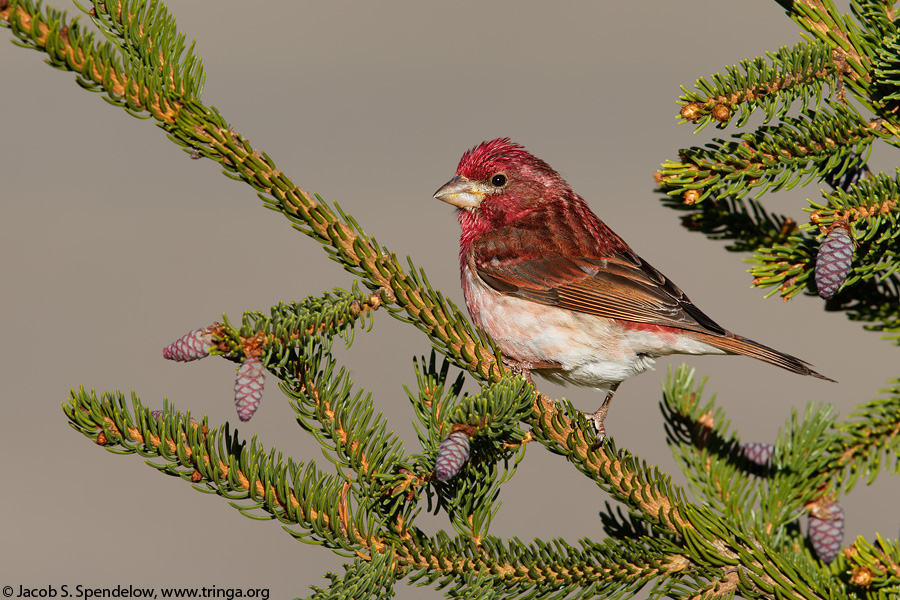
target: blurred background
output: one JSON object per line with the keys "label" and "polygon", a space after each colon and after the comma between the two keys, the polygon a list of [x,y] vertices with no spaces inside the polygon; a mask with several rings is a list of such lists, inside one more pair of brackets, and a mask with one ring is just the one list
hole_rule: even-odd
{"label": "blurred background", "polygon": [[[805,378],[741,357],[689,358],[745,441],[775,442],[778,427],[809,402],[830,403],[845,415],[897,376],[897,349],[838,313],[825,313],[819,298],[800,297],[786,304],[751,288],[742,255],[681,228],[679,215],[663,207],[654,191],[653,171],[682,147],[704,144],[718,132],[677,125],[679,86],[800,39],[799,30],[773,1],[683,0],[677,3],[519,2],[214,2],[174,0],[167,3],[187,37],[195,40],[208,76],[203,98],[302,187],[337,202],[381,242],[425,268],[433,285],[462,306],[458,272],[458,225],[452,209],[431,196],[452,175],[462,152],[485,139],[508,135],[556,168],[607,223],[647,260],[678,283],[703,310],[726,327],[809,361],[840,384]],[[142,465],[141,457],[110,454],[72,430],[60,408],[71,388],[135,391],[147,406],[162,406],[163,397],[213,423],[237,422],[233,401],[234,364],[219,359],[181,365],[161,359],[162,348],[188,331],[222,318],[350,285],[352,279],[278,214],[263,210],[250,187],[225,179],[211,161],[193,160],[150,123],[133,118],[75,85],[74,75],[45,67],[42,55],[4,42],[0,44],[3,120],[2,168],[0,372],[4,383],[4,417],[0,422],[3,492],[0,498],[0,585],[112,587],[118,585],[270,588],[272,599],[305,596],[327,570],[343,573],[343,559],[326,550],[296,542],[276,524],[247,520],[225,502]],[[507,539],[603,537],[598,517],[608,497],[560,459],[534,444],[505,490],[491,533]],[[418,448],[403,384],[415,385],[412,357],[429,353],[429,342],[417,331],[377,312],[374,328],[341,355],[412,452]],[[665,443],[659,381],[683,359],[676,357],[622,386],[606,423],[617,443],[684,482]],[[299,460],[322,456],[301,429],[271,376],[259,413],[238,431]],[[896,535],[898,480],[885,474],[874,486],[859,485],[842,501],[847,515],[847,538]],[[768,208],[804,222],[803,198],[820,198],[817,184],[764,199]],[[543,392],[593,410],[600,400],[596,392],[538,383]],[[398,598],[441,598],[434,590],[400,586]],[[873,169],[892,169],[898,159],[886,153],[872,158]],[[418,523],[430,532],[450,526],[441,515]]]}

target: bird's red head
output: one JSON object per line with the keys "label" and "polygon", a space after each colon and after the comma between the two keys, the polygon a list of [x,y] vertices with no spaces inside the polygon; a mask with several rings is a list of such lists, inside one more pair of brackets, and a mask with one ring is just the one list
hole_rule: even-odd
{"label": "bird's red head", "polygon": [[464,153],[460,161],[454,178],[437,191],[435,197],[459,208],[464,237],[474,236],[484,231],[505,226],[517,220],[547,201],[574,195],[567,183],[545,162],[529,153],[521,146],[504,137],[485,142]]}

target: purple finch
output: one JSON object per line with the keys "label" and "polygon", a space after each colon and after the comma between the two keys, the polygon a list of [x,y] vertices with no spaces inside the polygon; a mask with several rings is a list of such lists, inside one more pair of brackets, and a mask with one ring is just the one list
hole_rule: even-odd
{"label": "purple finch", "polygon": [[806,362],[725,330],[698,309],[676,285],[637,255],[629,246],[597,217],[554,169],[505,137],[481,144],[463,154],[454,177],[433,195],[457,208],[461,227],[460,256],[462,286],[468,310],[474,322],[495,340],[509,365],[530,377],[531,372],[559,382],[591,387],[607,393],[602,407],[590,416],[599,435],[605,435],[603,423],[613,393],[622,381],[649,369],[657,357],[672,354],[743,354],[797,373],[833,381],[811,369]]}

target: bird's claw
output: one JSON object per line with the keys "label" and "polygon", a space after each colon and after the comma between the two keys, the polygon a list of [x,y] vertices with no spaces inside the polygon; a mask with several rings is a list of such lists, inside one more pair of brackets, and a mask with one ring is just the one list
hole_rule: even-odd
{"label": "bird's claw", "polygon": [[585,418],[590,422],[594,429],[596,436],[596,440],[594,444],[594,448],[598,447],[606,439],[607,434],[604,422],[609,410],[610,403],[619,384],[615,384],[608,392],[604,401],[599,409],[592,413],[584,413]]}

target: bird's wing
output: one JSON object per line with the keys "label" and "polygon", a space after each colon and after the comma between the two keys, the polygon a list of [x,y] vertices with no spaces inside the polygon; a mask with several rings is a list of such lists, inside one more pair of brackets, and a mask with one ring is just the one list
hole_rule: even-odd
{"label": "bird's wing", "polygon": [[563,243],[555,243],[552,231],[511,226],[487,232],[473,241],[469,256],[470,266],[487,285],[499,292],[544,304],[608,318],[671,327],[718,336],[729,337],[733,336],[697,308],[681,290],[661,273],[639,257],[624,244],[617,250],[608,250],[601,254],[567,238]]}

